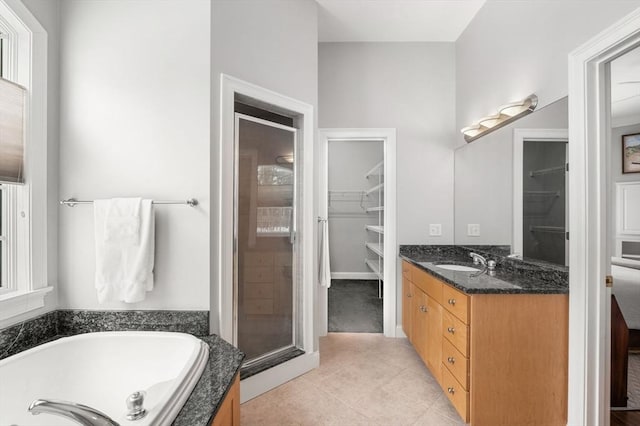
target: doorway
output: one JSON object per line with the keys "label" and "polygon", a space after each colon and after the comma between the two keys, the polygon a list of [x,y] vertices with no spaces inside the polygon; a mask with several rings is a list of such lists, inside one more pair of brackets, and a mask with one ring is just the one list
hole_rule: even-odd
{"label": "doorway", "polygon": [[[383,332],[386,337],[396,337],[396,254],[395,143],[395,129],[320,129],[320,153],[319,186],[318,196],[320,241],[327,241],[323,236],[328,235],[329,246],[320,248],[320,284],[318,292],[318,335],[323,336],[329,331],[350,331]],[[340,328],[340,323],[329,324],[330,296],[333,300],[332,307],[347,313],[357,308],[348,296],[357,295],[359,289],[369,305],[382,302],[382,327],[377,329]],[[329,289],[332,279],[337,280],[335,289]],[[326,262],[325,258],[333,259],[333,264]],[[375,315],[373,308],[367,315]],[[350,324],[357,327],[363,324]]]}
{"label": "doorway", "polygon": [[611,91],[609,87],[611,62],[640,46],[640,8],[570,54],[569,90],[570,132],[572,141],[569,146],[570,180],[570,298],[568,424],[610,424],[611,338],[612,315],[610,282],[616,283],[610,272],[612,246],[609,229],[611,191],[611,161],[623,161],[612,157],[611,147],[620,142],[612,140]]}

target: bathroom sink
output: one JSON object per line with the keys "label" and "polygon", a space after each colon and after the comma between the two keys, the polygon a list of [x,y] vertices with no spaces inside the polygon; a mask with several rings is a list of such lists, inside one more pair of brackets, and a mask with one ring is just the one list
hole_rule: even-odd
{"label": "bathroom sink", "polygon": [[437,264],[433,266],[435,266],[439,268],[453,271],[472,272],[476,272],[480,271],[479,269],[472,267],[462,265],[450,264]]}

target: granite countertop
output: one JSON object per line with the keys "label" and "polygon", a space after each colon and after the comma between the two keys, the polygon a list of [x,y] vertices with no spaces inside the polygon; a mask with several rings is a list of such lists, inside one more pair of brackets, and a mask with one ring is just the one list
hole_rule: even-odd
{"label": "granite countertop", "polygon": [[245,355],[236,348],[216,335],[198,337],[209,345],[209,355],[208,362],[199,380],[191,394],[173,423],[174,426],[207,426],[216,414],[230,387],[236,374],[239,370]]}
{"label": "granite countertop", "polygon": [[400,246],[400,257],[439,279],[468,294],[565,294],[569,292],[568,281],[568,272],[566,268],[552,267],[523,262],[519,265],[517,260],[509,259],[495,255],[487,258],[497,261],[496,273],[492,275],[484,273],[476,277],[472,277],[473,272],[453,271],[440,268],[434,265],[441,264],[454,264],[475,267],[468,255],[471,249],[458,246]]}

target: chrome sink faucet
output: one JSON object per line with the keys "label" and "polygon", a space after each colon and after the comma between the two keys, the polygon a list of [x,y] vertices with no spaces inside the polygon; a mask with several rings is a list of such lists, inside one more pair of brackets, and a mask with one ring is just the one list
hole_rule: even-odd
{"label": "chrome sink faucet", "polygon": [[473,259],[473,263],[477,265],[480,264],[484,267],[488,266],[487,265],[487,260],[482,256],[476,253],[472,252],[468,255]]}
{"label": "chrome sink faucet", "polygon": [[84,426],[121,426],[105,414],[93,408],[84,405],[66,401],[38,399],[32,402],[28,409],[34,416],[43,413],[47,413],[71,419]]}

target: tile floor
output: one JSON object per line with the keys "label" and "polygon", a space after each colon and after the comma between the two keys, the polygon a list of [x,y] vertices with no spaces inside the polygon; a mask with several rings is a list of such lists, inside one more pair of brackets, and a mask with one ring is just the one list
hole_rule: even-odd
{"label": "tile floor", "polygon": [[241,405],[241,422],[242,426],[263,425],[338,425],[342,426],[371,425],[399,425],[444,426],[464,424],[407,339],[384,338],[381,334],[347,333],[331,333],[320,339],[320,367],[246,403]]}

